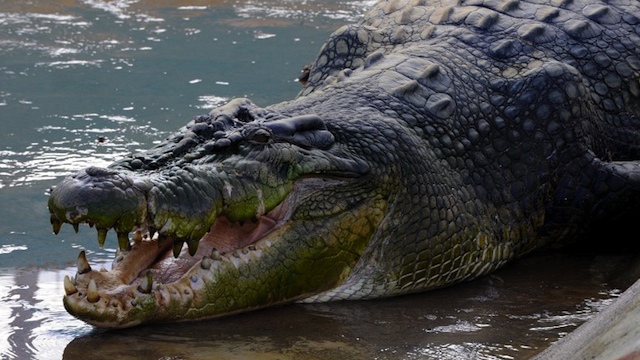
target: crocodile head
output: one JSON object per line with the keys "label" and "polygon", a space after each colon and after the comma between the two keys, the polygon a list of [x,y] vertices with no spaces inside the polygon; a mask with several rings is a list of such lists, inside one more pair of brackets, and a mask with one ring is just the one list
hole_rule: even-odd
{"label": "crocodile head", "polygon": [[146,322],[206,319],[297,300],[331,289],[342,282],[358,260],[382,216],[384,205],[366,193],[365,179],[370,169],[366,162],[348,155],[322,119],[315,115],[285,116],[256,107],[247,100],[239,99],[194,120],[160,145],[103,168],[91,167],[65,179],[51,191],[49,206],[54,233],[65,223],[71,223],[77,232],[79,223],[86,223],[97,230],[98,241],[102,246],[109,230],[116,230],[119,248],[111,270],[93,271],[83,251],[77,258],[78,271],[74,278],[66,277],[64,305],[73,316],[100,327],[127,327]]}

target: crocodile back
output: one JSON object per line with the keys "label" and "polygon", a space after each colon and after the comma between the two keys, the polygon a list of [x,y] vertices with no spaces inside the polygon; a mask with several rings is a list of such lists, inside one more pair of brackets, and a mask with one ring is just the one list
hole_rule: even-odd
{"label": "crocodile back", "polygon": [[595,1],[577,0],[530,1],[516,0],[411,0],[394,0],[378,2],[359,24],[343,27],[335,32],[325,44],[315,62],[310,67],[302,96],[325,88],[355,71],[381,61],[382,56],[396,53],[414,57],[437,58],[443,53],[449,53],[445,61],[454,72],[477,71],[485,73],[480,78],[493,77],[507,80],[517,78],[551,60],[555,60],[575,69],[583,79],[604,122],[601,126],[611,125],[610,129],[602,130],[617,141],[610,141],[608,151],[618,153],[620,158],[631,158],[638,155],[635,147],[616,148],[614,143],[622,138],[624,143],[640,143],[634,132],[616,130],[620,121],[635,128],[640,128],[640,2],[633,0]]}

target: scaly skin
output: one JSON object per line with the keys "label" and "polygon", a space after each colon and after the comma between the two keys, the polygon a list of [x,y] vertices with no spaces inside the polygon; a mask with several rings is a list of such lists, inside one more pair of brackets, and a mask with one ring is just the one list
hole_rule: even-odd
{"label": "scaly skin", "polygon": [[212,318],[286,302],[376,298],[423,291],[477,277],[543,245],[571,238],[593,223],[638,211],[640,192],[640,135],[640,4],[635,1],[586,2],[578,1],[382,1],[372,8],[361,23],[336,30],[301,79],[305,86],[297,99],[262,109],[245,99],[237,99],[193,121],[157,147],[115,163],[106,169],[90,168],[66,179],[52,191],[49,203],[55,233],[63,223],[89,223],[97,228],[100,243],[112,227],[118,233],[119,251],[111,271],[93,271],[83,252],[78,258],[78,272],[74,279],[66,278],[64,304],[72,315],[101,327],[127,327],[146,322]]}

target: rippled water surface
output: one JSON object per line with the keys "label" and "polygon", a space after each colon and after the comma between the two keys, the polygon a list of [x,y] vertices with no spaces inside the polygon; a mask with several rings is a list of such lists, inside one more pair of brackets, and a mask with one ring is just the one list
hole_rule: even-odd
{"label": "rippled water surface", "polygon": [[611,282],[626,257],[546,255],[523,260],[491,276],[473,282],[427,294],[377,301],[282,307],[204,323],[143,327],[128,331],[101,332],[70,317],[62,308],[62,278],[75,272],[71,266],[80,249],[86,250],[91,263],[108,266],[116,239],[109,239],[104,249],[99,248],[91,231],[76,233],[66,226],[57,237],[51,233],[46,206],[48,189],[66,175],[89,165],[103,166],[128,153],[149,147],[199,114],[234,97],[248,96],[260,106],[293,98],[300,88],[294,80],[302,67],[313,59],[325,37],[334,29],[357,18],[372,1],[168,1],[102,0],[12,1],[0,0],[0,359],[74,359],[90,357],[94,359],[257,359],[344,358],[382,359],[463,358],[496,359],[527,358],[571,330],[615,298],[626,282]]}

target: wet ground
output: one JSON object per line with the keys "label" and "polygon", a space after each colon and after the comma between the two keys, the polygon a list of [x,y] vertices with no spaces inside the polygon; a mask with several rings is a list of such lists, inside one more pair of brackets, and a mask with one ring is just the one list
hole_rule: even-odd
{"label": "wet ground", "polygon": [[99,248],[93,236],[77,235],[68,226],[56,237],[51,233],[46,206],[48,189],[66,175],[89,165],[103,166],[132,151],[148,148],[193,117],[236,96],[248,96],[261,106],[293,98],[301,87],[294,80],[303,66],[312,60],[328,33],[345,23],[355,21],[371,1],[200,1],[68,0],[19,2],[0,0],[0,359],[234,359],[430,359],[518,359],[530,357],[576,327],[614,299],[632,281],[619,275],[632,257],[624,255],[595,255],[541,254],[523,260],[482,279],[433,292],[378,301],[286,306],[203,323],[151,326],[122,331],[100,332],[66,314],[62,305],[62,278],[75,272],[71,265],[80,250],[86,250],[90,262],[108,264],[114,252],[115,239],[108,239],[106,249]]}

